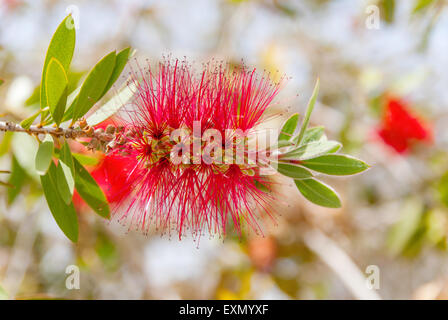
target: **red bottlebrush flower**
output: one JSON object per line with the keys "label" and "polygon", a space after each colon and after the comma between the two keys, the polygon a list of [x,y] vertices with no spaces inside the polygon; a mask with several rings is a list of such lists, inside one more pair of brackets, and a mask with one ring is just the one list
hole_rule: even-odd
{"label": "red bottlebrush flower", "polygon": [[[265,179],[253,165],[237,163],[211,162],[200,155],[205,153],[203,140],[199,144],[199,153],[193,149],[186,162],[174,163],[171,159],[175,143],[170,136],[177,130],[192,133],[188,139],[176,141],[184,146],[201,137],[210,128],[226,137],[226,130],[243,130],[247,137],[260,122],[263,114],[278,92],[280,84],[272,84],[268,77],[258,78],[254,70],[249,71],[242,68],[231,70],[228,66],[208,64],[197,77],[187,63],[165,61],[158,65],[157,71],[150,69],[132,74],[136,90],[133,103],[123,109],[119,116],[124,127],[123,134],[115,139],[110,155],[119,156],[125,163],[111,166],[115,172],[108,171],[109,179],[125,182],[119,197],[121,206],[120,210],[115,210],[114,215],[120,222],[129,223],[131,227],[147,232],[152,226],[168,232],[173,229],[177,231],[180,239],[188,228],[196,238],[204,231],[214,234],[224,234],[230,222],[240,234],[243,221],[255,230],[259,230],[257,209],[271,216],[268,200],[269,194],[257,188],[256,183],[266,183]],[[229,138],[223,138],[222,146],[229,146]],[[126,168],[126,179],[121,178],[122,168]],[[230,138],[230,147],[234,148],[232,143],[234,137]]]}
{"label": "red bottlebrush flower", "polygon": [[429,126],[424,121],[413,114],[407,105],[403,100],[395,98],[387,98],[383,120],[381,126],[378,131],[379,135],[385,143],[394,149],[399,153],[403,153],[409,150],[410,147],[414,141],[431,141],[432,137],[432,131]]}

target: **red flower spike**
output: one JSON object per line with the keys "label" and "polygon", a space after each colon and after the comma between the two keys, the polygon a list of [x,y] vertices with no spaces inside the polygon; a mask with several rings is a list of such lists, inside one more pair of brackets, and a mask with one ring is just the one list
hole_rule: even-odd
{"label": "red flower spike", "polygon": [[174,144],[169,135],[178,128],[193,133],[194,138],[195,123],[199,125],[200,135],[208,129],[216,129],[224,138],[227,129],[251,132],[261,121],[263,114],[278,92],[280,85],[271,83],[268,76],[258,77],[254,70],[234,69],[223,65],[207,64],[197,77],[186,62],[166,61],[159,64],[156,71],[150,68],[146,71],[133,72],[132,75],[136,90],[132,107],[126,106],[119,115],[125,131],[118,144],[106,157],[104,161],[115,160],[103,168],[109,184],[117,184],[111,187],[111,200],[117,200],[121,206],[113,214],[118,220],[146,233],[152,227],[169,232],[174,229],[181,238],[188,229],[197,238],[206,230],[211,234],[224,234],[230,222],[240,234],[244,222],[256,231],[260,230],[258,223],[260,211],[272,217],[268,201],[271,196],[256,187],[255,182],[269,185],[264,177],[255,169],[240,164],[206,163],[204,158],[195,163],[194,148],[190,164],[174,164],[169,157]]}
{"label": "red flower spike", "polygon": [[403,100],[395,98],[387,98],[383,120],[381,126],[378,130],[379,135],[385,143],[394,149],[399,153],[405,153],[415,141],[423,141],[430,142],[432,139],[432,129],[423,120],[413,114],[407,105]]}
{"label": "red flower spike", "polygon": [[92,176],[104,192],[109,203],[113,204],[121,201],[124,195],[132,190],[126,182],[128,174],[130,169],[128,160],[124,157],[117,155],[108,155],[103,158],[97,166],[91,173]]}

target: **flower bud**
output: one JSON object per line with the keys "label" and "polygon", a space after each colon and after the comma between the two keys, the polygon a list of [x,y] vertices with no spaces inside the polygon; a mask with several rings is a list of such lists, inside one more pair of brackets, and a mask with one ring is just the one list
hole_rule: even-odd
{"label": "flower bud", "polygon": [[81,118],[78,122],[78,124],[81,129],[85,129],[88,125],[86,120],[85,118]]}
{"label": "flower bud", "polygon": [[114,134],[116,130],[116,129],[113,125],[109,124],[106,128],[106,133],[110,134]]}

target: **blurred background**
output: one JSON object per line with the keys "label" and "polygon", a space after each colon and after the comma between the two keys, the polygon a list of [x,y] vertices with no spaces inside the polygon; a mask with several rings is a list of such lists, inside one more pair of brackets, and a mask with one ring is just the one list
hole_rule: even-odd
{"label": "blurred background", "polygon": [[[165,55],[200,63],[214,58],[269,71],[273,78],[284,75],[289,78],[270,112],[281,114],[280,122],[293,112],[303,113],[317,77],[322,81],[319,99],[311,123],[325,126],[329,137],[344,142],[343,152],[360,157],[373,167],[367,172],[353,177],[328,179],[343,198],[343,207],[337,210],[321,208],[307,202],[289,181],[278,187],[276,224],[266,220],[263,238],[249,232],[241,237],[231,233],[224,239],[204,235],[199,243],[186,236],[180,243],[176,237],[144,236],[113,223],[108,223],[79,206],[80,242],[74,246],[60,231],[49,212],[33,169],[34,143],[26,134],[0,134],[0,170],[12,170],[11,175],[0,173],[0,180],[17,187],[0,186],[0,287],[0,298],[155,299],[448,299],[448,133],[445,129],[448,124],[448,2],[443,0],[391,0],[369,1],[333,0],[198,0],[128,1],[95,0],[83,1],[20,0],[0,0],[0,84],[0,119],[20,120],[33,113],[46,49],[55,29],[66,14],[72,12],[78,29],[72,75],[75,85],[96,62],[109,51],[130,45],[137,50],[136,58],[140,64],[159,61]],[[66,283],[74,264],[80,271],[80,289],[67,290]]]}

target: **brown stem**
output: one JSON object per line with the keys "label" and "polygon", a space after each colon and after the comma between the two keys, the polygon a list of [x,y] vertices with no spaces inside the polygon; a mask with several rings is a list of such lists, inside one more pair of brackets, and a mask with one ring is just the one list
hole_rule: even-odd
{"label": "brown stem", "polygon": [[6,121],[0,121],[0,131],[21,132],[25,132],[29,134],[49,134],[56,137],[64,137],[68,139],[85,138],[96,138],[101,141],[108,142],[112,141],[114,139],[114,135],[103,132],[94,132],[77,128],[70,128],[66,129],[53,127],[47,127],[31,126],[28,130],[15,123]]}

